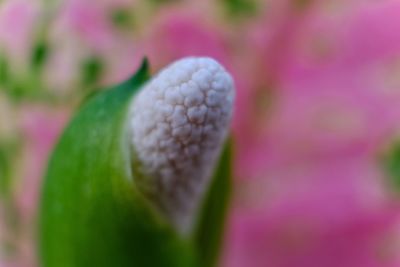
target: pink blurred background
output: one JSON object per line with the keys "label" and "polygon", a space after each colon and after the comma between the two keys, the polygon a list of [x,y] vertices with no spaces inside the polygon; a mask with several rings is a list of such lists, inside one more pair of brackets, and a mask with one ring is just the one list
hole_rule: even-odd
{"label": "pink blurred background", "polygon": [[84,96],[93,90],[122,81],[134,71],[144,55],[149,57],[153,73],[179,57],[194,55],[215,57],[233,73],[237,89],[233,127],[236,149],[234,169],[234,194],[220,263],[222,267],[400,267],[400,156],[399,152],[400,122],[400,0],[222,0],[182,1],[174,0],[0,0],[0,267],[37,267],[35,231],[39,188],[49,153],[66,123]]}

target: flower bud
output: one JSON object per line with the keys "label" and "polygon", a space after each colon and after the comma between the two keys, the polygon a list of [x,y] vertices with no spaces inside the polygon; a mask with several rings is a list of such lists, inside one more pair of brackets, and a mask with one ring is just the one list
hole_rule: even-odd
{"label": "flower bud", "polygon": [[184,234],[190,231],[194,221],[204,193],[207,188],[222,147],[228,132],[232,113],[232,107],[234,95],[234,86],[232,78],[222,66],[211,58],[195,58],[191,57],[179,60],[168,66],[146,84],[134,99],[131,105],[130,126],[133,155],[134,172],[136,172],[137,185],[141,191],[161,213],[165,215],[178,230]]}

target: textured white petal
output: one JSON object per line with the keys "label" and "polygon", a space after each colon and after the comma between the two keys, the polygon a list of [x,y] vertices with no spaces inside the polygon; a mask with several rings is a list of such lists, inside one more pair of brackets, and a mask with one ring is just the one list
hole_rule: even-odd
{"label": "textured white petal", "polygon": [[232,78],[220,64],[211,58],[191,58],[180,59],[168,66],[146,84],[135,98],[132,104],[129,122],[133,152],[136,161],[141,167],[142,175],[138,182],[138,187],[146,193],[161,212],[183,233],[190,231],[201,198],[208,184],[228,131],[231,118],[234,89]]}

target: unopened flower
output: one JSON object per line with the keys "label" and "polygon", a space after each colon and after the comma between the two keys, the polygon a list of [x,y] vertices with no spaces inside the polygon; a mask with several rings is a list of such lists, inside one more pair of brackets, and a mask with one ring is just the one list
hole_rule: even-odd
{"label": "unopened flower", "polygon": [[146,84],[134,99],[131,110],[130,124],[134,162],[138,172],[137,183],[140,189],[153,203],[175,226],[182,233],[189,232],[203,194],[209,182],[216,162],[227,134],[232,113],[232,104],[234,96],[234,87],[232,78],[222,66],[214,60],[209,58],[184,58],[168,66]]}

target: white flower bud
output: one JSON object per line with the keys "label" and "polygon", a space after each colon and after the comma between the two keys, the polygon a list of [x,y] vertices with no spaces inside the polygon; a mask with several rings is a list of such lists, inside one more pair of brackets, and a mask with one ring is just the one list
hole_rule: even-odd
{"label": "white flower bud", "polygon": [[135,98],[132,104],[129,122],[135,164],[140,166],[140,174],[137,178],[138,187],[173,224],[180,232],[184,234],[190,231],[201,200],[208,185],[222,146],[229,130],[234,94],[234,87],[232,78],[222,66],[211,58],[184,58],[168,66],[146,84]]}

